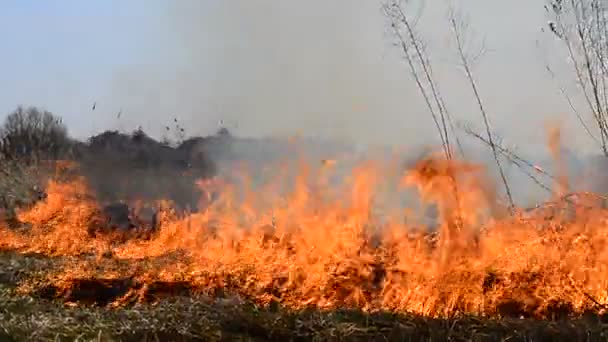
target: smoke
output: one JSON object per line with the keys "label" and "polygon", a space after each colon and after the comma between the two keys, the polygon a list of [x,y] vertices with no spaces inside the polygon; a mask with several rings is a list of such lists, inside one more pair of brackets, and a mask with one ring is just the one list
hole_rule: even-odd
{"label": "smoke", "polygon": [[[123,110],[121,119],[108,118],[107,124],[122,127],[142,127],[153,135],[162,136],[165,124],[177,117],[191,136],[212,134],[222,125],[238,136],[261,137],[302,135],[369,146],[375,144],[410,146],[413,151],[424,145],[439,143],[433,123],[394,41],[381,10],[381,1],[313,0],[295,2],[261,0],[209,1],[184,0],[168,2],[163,15],[150,23],[150,35],[143,44],[149,53],[146,60],[118,71],[106,100],[108,112]],[[550,160],[545,144],[544,123],[557,120],[575,132],[579,126],[553,81],[544,69],[547,63],[566,76],[568,72],[551,36],[541,31],[546,21],[541,3],[533,6],[523,0],[495,3],[479,0],[456,4],[468,24],[467,37],[473,46],[485,40],[486,52],[472,68],[494,129],[509,147],[517,142],[519,152],[533,160]],[[414,2],[412,9],[414,14],[421,13],[417,26],[431,60],[440,89],[455,120],[476,123],[481,121],[472,93],[459,65],[448,23],[446,2]],[[488,164],[492,174],[491,157],[485,147],[459,132],[469,151],[468,157]],[[515,168],[507,166],[510,178],[523,201],[532,201],[528,179]],[[244,143],[241,155],[253,164],[273,153],[270,149],[248,148]],[[570,134],[565,139],[569,149],[575,151],[590,146],[584,135]],[[317,158],[330,158],[322,148],[312,154]],[[274,153],[275,160],[285,155],[290,153]]]}
{"label": "smoke", "polygon": [[[389,31],[378,1],[328,1],[317,0],[293,2],[275,1],[205,1],[185,0],[168,3],[164,16],[149,24],[155,26],[147,40],[148,61],[119,70],[107,101],[125,113],[122,123],[130,127],[140,124],[160,134],[163,124],[176,116],[195,134],[213,134],[221,120],[235,133],[248,136],[292,135],[297,133],[353,141],[363,144],[394,144],[403,145],[437,143],[434,127]],[[538,40],[547,40],[540,31],[545,22],[541,4],[537,8],[520,0],[495,6],[477,0],[457,5],[466,13],[473,40],[485,39],[488,50],[475,69],[482,95],[498,131],[518,141],[536,139],[538,143],[544,142],[530,126],[541,125],[545,119],[562,115],[565,106],[545,71]],[[435,68],[435,75],[448,104],[457,119],[477,122],[479,118],[472,96],[458,64],[450,34],[445,3],[425,4],[418,26]],[[514,15],[518,17],[518,26],[509,21]]]}
{"label": "smoke", "polygon": [[119,104],[125,113],[147,113],[147,119],[157,125],[175,115],[195,134],[206,134],[215,131],[220,120],[239,136],[267,136],[303,134],[366,143],[389,143],[410,144],[433,135],[430,119],[418,120],[414,131],[411,119],[419,98],[406,80],[407,74],[391,44],[378,3],[337,1],[278,2],[274,1],[180,1],[171,3],[158,31],[171,33],[155,44],[162,55],[155,64],[130,67],[118,73],[109,101]]}

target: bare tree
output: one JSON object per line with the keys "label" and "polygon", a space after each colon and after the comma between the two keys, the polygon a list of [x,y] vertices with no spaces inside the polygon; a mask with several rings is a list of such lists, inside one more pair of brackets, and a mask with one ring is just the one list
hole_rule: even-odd
{"label": "bare tree", "polygon": [[[453,152],[450,146],[450,138],[452,135],[464,157],[463,151],[451,117],[433,74],[433,70],[423,42],[418,36],[414,26],[416,19],[408,10],[412,8],[407,0],[389,0],[383,6],[384,12],[390,23],[394,35],[412,74],[417,86],[425,101],[426,105],[439,133],[446,157],[452,158]],[[504,187],[511,213],[514,207],[512,192],[500,161],[499,152],[495,144],[487,110],[482,100],[478,86],[473,74],[472,65],[484,54],[484,46],[475,54],[471,53],[465,34],[465,28],[462,22],[457,22],[454,11],[450,11],[450,27],[455,39],[459,61],[464,69],[466,78],[471,88],[483,120],[486,133],[486,140],[492,151]]]}
{"label": "bare tree", "polygon": [[408,0],[388,0],[383,5],[384,14],[388,18],[390,26],[409,68],[413,78],[425,102],[427,108],[432,118],[438,132],[446,158],[450,160],[453,156],[453,152],[450,144],[450,131],[453,136],[461,155],[464,155],[464,151],[454,128],[453,122],[437,83],[433,75],[433,69],[423,43],[415,30],[415,25],[416,19],[409,14]]}
{"label": "bare tree", "polygon": [[9,115],[0,129],[0,154],[5,158],[30,158],[45,157],[58,158],[69,149],[69,139],[67,133],[67,129],[60,118],[47,111],[41,110],[35,107],[26,108],[19,107]]}
{"label": "bare tree", "polygon": [[599,140],[594,136],[579,113],[575,110],[579,120],[587,132],[599,145],[604,155],[608,157],[608,93],[607,89],[608,79],[608,2],[601,0],[548,0],[545,8],[551,20],[547,23],[549,30],[564,44],[585,103],[592,115],[596,128],[599,133]]}

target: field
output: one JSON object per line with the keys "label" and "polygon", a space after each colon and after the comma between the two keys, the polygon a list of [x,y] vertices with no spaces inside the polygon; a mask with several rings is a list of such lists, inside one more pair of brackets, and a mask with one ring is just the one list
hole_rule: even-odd
{"label": "field", "polygon": [[[30,277],[42,277],[45,272],[58,266],[64,261],[41,256],[3,253],[2,258],[3,273],[2,278],[0,336],[3,341],[37,340],[68,341],[146,340],[159,341],[167,340],[178,341],[198,340],[277,341],[338,340],[361,341],[481,341],[556,340],[565,341],[588,340],[604,340],[608,329],[605,322],[599,317],[590,316],[568,321],[556,321],[512,318],[503,320],[496,320],[464,316],[442,319],[382,312],[365,313],[360,310],[290,310],[278,308],[263,308],[252,303],[245,303],[229,298],[214,299],[203,295],[187,295],[165,298],[154,304],[129,304],[118,308],[81,305],[67,305],[60,300],[48,300],[35,296],[17,293],[18,282]],[[99,280],[64,296],[63,301],[99,295],[90,293],[95,290],[102,292],[103,282]],[[177,291],[178,284],[173,284],[173,290]]]}
{"label": "field", "polygon": [[[81,177],[77,163],[53,163],[53,172],[42,173],[24,168],[12,169],[11,185],[5,185],[5,191],[22,191],[23,203],[12,218],[5,217],[0,237],[1,267],[0,333],[5,340],[290,340],[469,341],[606,340],[607,260],[605,249],[607,212],[600,197],[592,194],[556,195],[555,201],[533,211],[518,210],[512,216],[502,206],[480,166],[431,156],[396,174],[393,164],[362,163],[340,186],[327,186],[332,166],[302,165],[288,191],[279,191],[280,176],[254,189],[244,172],[238,186],[217,176],[193,183],[202,190],[201,210],[185,212],[166,199],[158,202],[154,226],[114,227],[85,177]],[[397,175],[396,193],[411,186],[427,202],[437,204],[438,233],[429,235],[403,207],[378,212],[376,206],[382,181]],[[39,197],[25,185],[44,180],[44,195]]]}

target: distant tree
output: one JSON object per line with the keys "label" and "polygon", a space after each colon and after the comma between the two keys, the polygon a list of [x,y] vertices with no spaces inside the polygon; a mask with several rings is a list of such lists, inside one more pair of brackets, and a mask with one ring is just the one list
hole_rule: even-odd
{"label": "distant tree", "polygon": [[26,109],[19,107],[14,111],[8,115],[0,129],[0,154],[5,158],[13,159],[16,158],[59,158],[69,150],[70,140],[67,133],[67,129],[63,123],[61,118],[47,111],[32,107]]}

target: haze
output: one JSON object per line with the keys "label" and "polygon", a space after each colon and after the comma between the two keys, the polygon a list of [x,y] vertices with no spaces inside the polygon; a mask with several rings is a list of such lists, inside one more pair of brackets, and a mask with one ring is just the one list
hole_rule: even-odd
{"label": "haze", "polygon": [[[378,0],[320,0],[294,1],[256,0],[105,1],[87,2],[60,0],[51,2],[4,0],[0,21],[0,77],[4,86],[0,96],[0,112],[4,115],[20,104],[41,106],[63,116],[73,135],[83,137],[105,129],[132,130],[139,126],[158,136],[175,117],[193,134],[208,134],[217,130],[220,120],[238,135],[259,136],[303,134],[341,139],[366,144],[405,145],[435,143],[435,130],[390,34]],[[589,144],[544,67],[546,62],[562,63],[552,36],[540,31],[546,24],[542,0],[483,1],[469,0],[459,2],[457,7],[466,14],[477,39],[485,38],[488,51],[474,70],[496,131],[511,142],[537,149],[544,146],[543,126],[547,120],[558,120],[573,132],[567,136],[570,146],[584,148]],[[426,2],[418,28],[425,39],[442,89],[453,115],[459,120],[478,123],[479,116],[456,59],[446,17],[447,1]]]}

